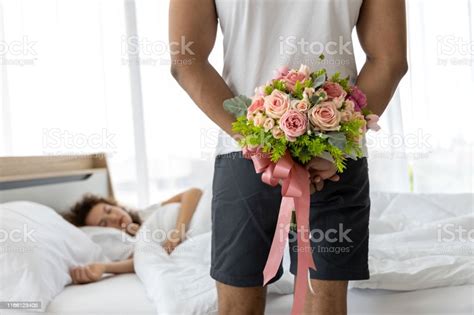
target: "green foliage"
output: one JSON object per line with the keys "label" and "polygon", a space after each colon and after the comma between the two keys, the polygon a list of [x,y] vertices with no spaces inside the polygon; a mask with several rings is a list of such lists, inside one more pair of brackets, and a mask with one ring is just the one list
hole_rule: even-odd
{"label": "green foliage", "polygon": [[280,91],[285,92],[286,92],[286,87],[284,81],[280,80],[276,81],[275,81],[273,85],[274,85],[274,88]]}
{"label": "green foliage", "polygon": [[292,94],[295,98],[299,99],[303,99],[303,90],[304,90],[303,86],[300,81],[296,81],[295,87],[294,88],[294,92]]}
{"label": "green foliage", "polygon": [[349,83],[350,79],[350,75],[345,78],[341,78],[341,74],[338,72],[336,72],[330,79],[330,81],[340,84],[346,92],[350,92],[350,87]]}
{"label": "green foliage", "polygon": [[245,96],[241,95],[231,99],[225,100],[223,104],[225,110],[237,117],[245,116],[247,114],[247,110],[250,105],[251,105],[252,101],[251,99]]}

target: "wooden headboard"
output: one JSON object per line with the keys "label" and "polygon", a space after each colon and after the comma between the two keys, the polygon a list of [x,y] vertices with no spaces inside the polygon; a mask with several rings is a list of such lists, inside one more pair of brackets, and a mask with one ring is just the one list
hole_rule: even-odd
{"label": "wooden headboard", "polygon": [[87,193],[94,193],[106,197],[114,198],[110,174],[107,162],[106,154],[102,153],[88,155],[13,157],[0,157],[0,203],[12,201],[25,200],[41,203],[51,207],[60,212],[64,212],[82,196]]}

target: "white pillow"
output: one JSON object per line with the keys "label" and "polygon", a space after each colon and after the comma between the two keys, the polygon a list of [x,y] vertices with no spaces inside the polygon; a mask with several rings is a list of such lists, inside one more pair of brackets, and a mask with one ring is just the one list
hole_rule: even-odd
{"label": "white pillow", "polygon": [[212,183],[208,183],[203,189],[203,193],[197,207],[190,224],[187,234],[188,237],[193,237],[205,233],[210,232],[212,228],[211,212],[212,196]]}
{"label": "white pillow", "polygon": [[70,283],[69,269],[73,267],[99,261],[107,261],[100,247],[94,243],[82,232],[64,219],[52,209],[43,205],[24,201],[0,204],[0,301],[37,301],[41,303],[39,311],[44,311],[52,299],[63,290],[66,285]]}
{"label": "white pillow", "polygon": [[120,261],[124,260],[128,258],[133,254],[134,246],[134,238],[125,232],[115,228],[108,227],[86,226],[80,228],[93,242],[99,245],[102,249],[103,254],[112,261]]}

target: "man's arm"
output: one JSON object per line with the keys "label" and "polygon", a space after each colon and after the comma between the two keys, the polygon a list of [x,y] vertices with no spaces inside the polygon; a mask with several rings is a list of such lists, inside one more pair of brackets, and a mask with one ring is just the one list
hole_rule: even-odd
{"label": "man's arm", "polygon": [[[219,74],[207,60],[215,43],[218,21],[214,0],[171,0],[169,14],[169,33],[170,45],[172,52],[171,57],[172,61],[171,72],[177,81],[204,113],[228,134],[233,135],[231,124],[236,120],[231,114],[226,112],[223,107],[223,102],[227,99],[234,97],[233,93]],[[186,50],[182,43],[182,38],[187,43],[193,43],[189,47],[190,51]],[[192,60],[191,65],[184,65],[188,59]]]}
{"label": "man's arm", "polygon": [[368,106],[371,111],[380,116],[384,112],[394,93],[400,81],[406,73],[408,69],[407,58],[405,0],[364,0],[360,13],[357,25],[358,36],[362,47],[367,57],[366,62],[361,71],[357,80],[357,84],[368,97]]}

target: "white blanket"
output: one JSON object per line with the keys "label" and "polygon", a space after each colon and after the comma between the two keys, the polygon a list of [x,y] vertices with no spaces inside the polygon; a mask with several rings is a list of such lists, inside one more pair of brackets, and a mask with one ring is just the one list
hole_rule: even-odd
{"label": "white blanket", "polygon": [[377,193],[372,195],[372,205],[370,223],[369,267],[371,274],[371,280],[352,282],[351,287],[376,289],[407,290],[424,289],[445,286],[451,286],[474,283],[474,234],[473,195],[469,194],[450,195],[396,194]]}
{"label": "white blanket", "polygon": [[[155,241],[151,236],[158,224],[154,214],[143,224],[139,232],[135,248],[134,261],[136,273],[143,283],[146,289],[148,296],[153,302],[159,315],[167,314],[174,315],[211,314],[217,310],[217,292],[215,286],[215,282],[210,276],[211,242],[211,232],[193,236],[182,243],[169,256],[164,250],[160,244],[162,240],[158,237]],[[269,292],[284,294],[293,293],[293,278],[287,271],[282,279],[269,286]]]}

